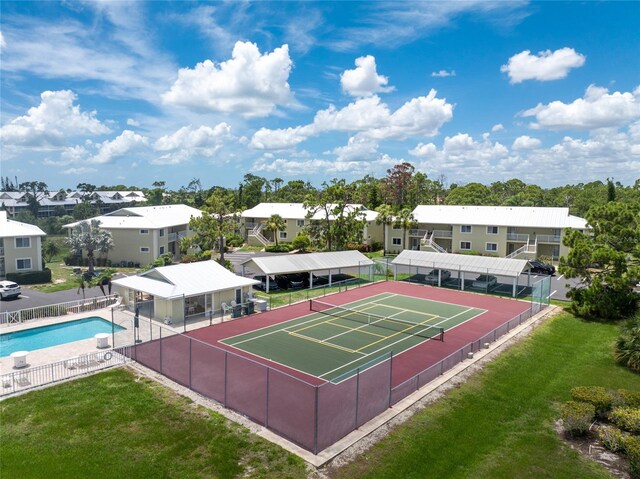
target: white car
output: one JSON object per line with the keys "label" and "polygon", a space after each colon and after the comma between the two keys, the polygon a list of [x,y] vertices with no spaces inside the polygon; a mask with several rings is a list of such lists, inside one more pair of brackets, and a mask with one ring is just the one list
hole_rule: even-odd
{"label": "white car", "polygon": [[472,286],[474,288],[483,289],[487,289],[497,285],[497,277],[490,275],[480,275],[473,281]]}
{"label": "white car", "polygon": [[21,292],[21,288],[17,283],[10,281],[0,281],[0,299],[3,300],[6,298],[18,297]]}

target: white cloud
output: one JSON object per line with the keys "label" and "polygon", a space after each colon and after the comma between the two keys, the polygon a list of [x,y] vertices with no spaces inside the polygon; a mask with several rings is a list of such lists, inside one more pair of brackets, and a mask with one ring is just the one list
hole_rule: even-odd
{"label": "white cloud", "polygon": [[435,72],[435,71],[431,73],[431,77],[440,77],[444,78],[445,77],[456,76],[456,74],[455,70],[448,71],[444,70],[439,70],[441,71]]}
{"label": "white cloud", "polygon": [[542,129],[561,130],[565,129],[586,130],[621,126],[640,117],[640,85],[632,92],[616,92],[609,94],[608,89],[592,85],[587,88],[584,98],[577,99],[568,104],[558,101],[551,102],[547,105],[538,104],[537,106],[522,113],[522,117],[535,117],[536,121],[529,125],[535,129]]}
{"label": "white cloud", "polygon": [[271,130],[263,127],[254,134],[251,140],[250,147],[257,149],[283,149],[292,147],[304,141],[313,133],[311,127],[296,127],[283,129]]}
{"label": "white cloud", "polygon": [[261,54],[256,44],[248,42],[236,42],[232,54],[232,58],[217,65],[210,60],[198,63],[194,69],[184,68],[179,70],[178,78],[169,91],[162,95],[163,103],[198,110],[238,113],[246,117],[264,117],[273,112],[278,105],[290,104],[292,100],[288,79],[292,64],[286,44],[270,53]]}
{"label": "white cloud", "polygon": [[137,127],[141,126],[140,125],[140,122],[134,119],[130,118],[125,122],[130,126]]}
{"label": "white cloud", "polygon": [[346,70],[340,75],[341,86],[343,91],[355,97],[363,97],[370,96],[376,93],[393,91],[394,87],[388,85],[388,78],[382,75],[378,75],[377,71],[375,58],[370,55],[357,58],[355,61],[356,68],[352,70]]}
{"label": "white cloud", "polygon": [[584,65],[586,58],[585,56],[577,52],[572,48],[565,47],[554,51],[548,50],[540,52],[536,55],[532,55],[530,51],[526,50],[515,55],[509,58],[508,64],[501,66],[501,72],[509,74],[510,83],[520,83],[526,80],[534,80],[545,81],[561,79],[566,77],[571,69],[580,67]]}
{"label": "white cloud", "polygon": [[504,126],[500,123],[498,123],[493,126],[491,130],[493,132],[503,131],[504,130]]}
{"label": "white cloud", "polygon": [[0,32],[0,49],[5,49],[7,45],[2,32]]}
{"label": "white cloud", "polygon": [[258,149],[279,149],[294,146],[313,136],[332,131],[357,132],[360,136],[378,139],[403,139],[415,136],[435,136],[443,124],[451,120],[453,116],[453,106],[442,99],[436,97],[437,92],[432,89],[428,95],[411,99],[392,113],[387,105],[376,95],[364,98],[360,98],[339,110],[332,104],[326,109],[317,112],[312,124],[284,129],[272,130],[262,128],[252,137],[251,146]]}
{"label": "white cloud", "polygon": [[378,143],[372,139],[360,136],[349,137],[347,145],[339,147],[337,147],[329,152],[325,152],[325,154],[335,154],[339,162],[340,161],[365,160],[373,160],[377,155]]}
{"label": "white cloud", "polygon": [[109,133],[111,130],[97,119],[95,111],[87,112],[81,112],[80,107],[73,104],[77,97],[71,90],[46,91],[41,94],[41,104],[29,109],[26,115],[15,118],[0,129],[0,136],[4,145],[21,145],[34,147],[48,145],[63,145],[68,138],[83,134],[96,135]]}
{"label": "white cloud", "polygon": [[124,130],[119,136],[112,140],[106,141],[97,145],[99,149],[97,153],[87,159],[87,163],[98,164],[102,164],[111,163],[116,160],[123,157],[128,154],[144,149],[148,144],[148,139],[130,130]]}
{"label": "white cloud", "polygon": [[159,158],[151,161],[152,164],[178,164],[194,156],[212,157],[222,146],[225,139],[230,136],[231,129],[229,125],[223,122],[212,128],[207,126],[201,126],[195,130],[190,126],[186,126],[181,128],[171,135],[166,135],[158,139],[154,145],[154,150],[166,153]]}
{"label": "white cloud", "polygon": [[541,141],[539,139],[530,137],[526,135],[524,135],[515,139],[511,149],[517,150],[528,149],[533,149],[537,148],[541,145]]}
{"label": "white cloud", "polygon": [[315,175],[319,173],[323,175],[361,175],[385,170],[385,169],[402,161],[397,159],[392,158],[387,155],[381,155],[370,161],[360,161],[336,159],[337,160],[320,159],[290,160],[292,159],[279,158],[272,161],[266,158],[261,158],[252,164],[252,170],[258,171],[273,172],[279,175],[284,176]]}

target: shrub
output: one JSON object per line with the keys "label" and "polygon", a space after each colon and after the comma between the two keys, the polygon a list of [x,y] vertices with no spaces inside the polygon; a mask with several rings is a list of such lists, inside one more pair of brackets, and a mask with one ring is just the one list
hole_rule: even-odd
{"label": "shrub", "polygon": [[383,249],[383,245],[382,242],[373,242],[371,245],[371,251],[374,252],[379,251]]}
{"label": "shrub", "polygon": [[621,329],[621,333],[616,342],[614,356],[617,362],[634,371],[640,372],[640,315],[637,314],[635,317],[625,322]]}
{"label": "shrub", "polygon": [[291,247],[287,244],[280,244],[278,245],[272,245],[265,248],[266,253],[267,252],[289,252]]}
{"label": "shrub", "polygon": [[304,234],[305,233],[300,233],[293,239],[291,245],[293,249],[297,249],[303,251],[308,250],[311,245],[311,241],[308,235]]}
{"label": "shrub", "polygon": [[573,400],[591,404],[595,407],[596,411],[599,416],[605,416],[607,411],[611,408],[613,399],[611,394],[604,388],[594,386],[590,387],[584,386],[579,386],[571,389],[571,396]]}
{"label": "shrub", "polygon": [[640,478],[640,437],[636,436],[626,436],[624,440],[624,448],[628,458],[630,462],[630,469],[631,477],[635,479]]}
{"label": "shrub", "polygon": [[622,389],[618,389],[614,394],[614,405],[619,406],[640,407],[640,392],[633,391]]}
{"label": "shrub", "polygon": [[6,274],[6,279],[17,283],[21,285],[39,284],[51,282],[52,276],[51,270],[47,268],[41,271],[18,272]]}
{"label": "shrub", "polygon": [[612,423],[621,428],[632,433],[639,434],[640,432],[640,409],[631,407],[615,407],[609,414],[609,419]]}
{"label": "shrub", "polygon": [[225,241],[226,245],[234,247],[239,247],[243,245],[244,241],[243,237],[237,234],[232,234],[234,235],[226,236]]}
{"label": "shrub", "polygon": [[605,448],[612,452],[624,452],[624,436],[620,430],[615,427],[611,426],[601,426],[598,430],[598,435],[603,444]]}
{"label": "shrub", "polygon": [[565,431],[572,436],[578,436],[586,434],[588,431],[595,415],[595,406],[589,403],[573,401],[569,401],[562,405],[561,414]]}

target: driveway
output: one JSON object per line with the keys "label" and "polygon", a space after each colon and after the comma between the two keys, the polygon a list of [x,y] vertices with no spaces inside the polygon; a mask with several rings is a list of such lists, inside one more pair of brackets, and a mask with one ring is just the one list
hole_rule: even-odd
{"label": "driveway", "polygon": [[[22,286],[22,293],[17,299],[7,299],[0,302],[0,312],[15,311],[34,307],[50,305],[75,300],[83,299],[82,292],[78,293],[76,288],[68,290],[50,293],[45,293]],[[85,288],[85,298],[102,297],[103,295],[99,287]]]}

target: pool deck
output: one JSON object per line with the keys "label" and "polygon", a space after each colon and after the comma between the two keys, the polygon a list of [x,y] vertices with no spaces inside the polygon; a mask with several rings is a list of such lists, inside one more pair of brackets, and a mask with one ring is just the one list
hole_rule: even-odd
{"label": "pool deck", "polygon": [[[110,334],[108,340],[109,347],[105,349],[97,349],[97,341],[94,337],[51,347],[30,351],[26,359],[27,366],[19,369],[14,368],[14,359],[9,356],[0,358],[0,375],[6,374],[18,371],[27,371],[32,367],[50,364],[87,354],[102,351],[107,351],[114,347],[113,338]],[[112,312],[111,307],[97,310],[63,316],[33,320],[18,324],[13,324],[0,327],[0,334],[13,332],[92,317],[99,317],[108,321],[112,320]],[[113,315],[113,322],[127,329],[115,333],[116,347],[134,344],[133,330],[133,314],[125,310],[114,310]],[[170,332],[177,333],[183,333],[182,326],[175,329],[165,325],[161,325],[155,321],[150,324],[148,319],[140,317],[139,337],[143,340],[148,340],[149,335],[153,334],[154,339],[159,336],[159,327],[163,327],[163,335]],[[210,325],[209,320],[204,317],[202,321],[190,323],[187,328],[188,331]],[[221,322],[219,317],[213,319],[213,324]]]}

